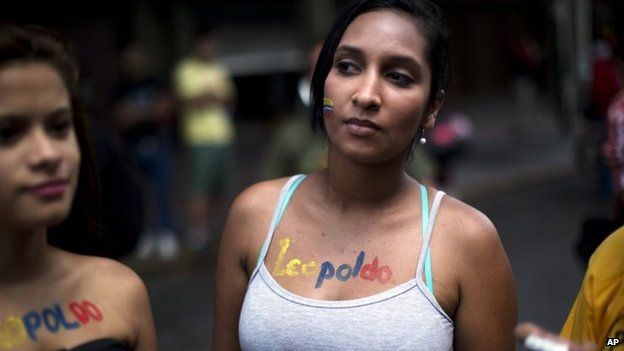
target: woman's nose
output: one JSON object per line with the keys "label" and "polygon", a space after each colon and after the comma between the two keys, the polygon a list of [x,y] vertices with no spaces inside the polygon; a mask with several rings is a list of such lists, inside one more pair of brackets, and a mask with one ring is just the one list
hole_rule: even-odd
{"label": "woman's nose", "polygon": [[382,101],[380,90],[380,78],[374,73],[370,73],[361,77],[364,78],[360,81],[356,91],[352,97],[352,103],[356,106],[364,110],[377,110],[381,107]]}
{"label": "woman's nose", "polygon": [[31,132],[33,133],[30,139],[31,146],[29,151],[28,160],[30,166],[34,169],[39,169],[52,170],[56,168],[60,162],[61,158],[61,153],[57,141],[44,130],[37,128]]}

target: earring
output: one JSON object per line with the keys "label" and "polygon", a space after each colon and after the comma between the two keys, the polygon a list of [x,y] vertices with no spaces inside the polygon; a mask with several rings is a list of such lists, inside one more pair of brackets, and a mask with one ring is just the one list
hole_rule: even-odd
{"label": "earring", "polygon": [[425,131],[426,130],[422,129],[421,136],[419,140],[419,143],[422,145],[426,144],[427,141],[425,137],[424,136]]}

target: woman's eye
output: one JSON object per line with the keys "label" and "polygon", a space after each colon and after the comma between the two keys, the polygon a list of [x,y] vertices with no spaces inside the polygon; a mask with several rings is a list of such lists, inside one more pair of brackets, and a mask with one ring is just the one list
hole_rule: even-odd
{"label": "woman's eye", "polygon": [[7,145],[11,144],[16,141],[26,128],[17,123],[10,123],[6,124],[0,124],[0,145]]}
{"label": "woman's eye", "polygon": [[353,74],[359,72],[359,67],[354,64],[354,63],[347,61],[340,61],[336,63],[336,66],[339,72],[346,75]]}
{"label": "woman's eye", "polygon": [[404,74],[396,72],[390,72],[387,76],[391,81],[401,86],[409,86],[413,84],[414,80],[408,76]]}
{"label": "woman's eye", "polygon": [[70,119],[68,118],[66,119],[62,119],[54,121],[51,122],[48,126],[48,130],[54,135],[60,137],[64,137],[72,127],[72,123]]}

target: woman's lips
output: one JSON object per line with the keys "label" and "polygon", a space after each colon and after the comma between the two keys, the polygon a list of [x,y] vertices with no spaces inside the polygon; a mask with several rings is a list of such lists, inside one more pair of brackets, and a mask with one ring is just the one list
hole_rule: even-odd
{"label": "woman's lips", "polygon": [[351,134],[357,136],[370,136],[374,134],[380,130],[379,126],[375,123],[371,121],[362,119],[354,118],[349,118],[344,122],[346,126],[347,131]]}
{"label": "woman's lips", "polygon": [[40,198],[44,199],[48,199],[60,197],[64,194],[68,186],[68,182],[63,180],[53,181],[42,183],[33,187],[28,188],[27,191],[32,194]]}

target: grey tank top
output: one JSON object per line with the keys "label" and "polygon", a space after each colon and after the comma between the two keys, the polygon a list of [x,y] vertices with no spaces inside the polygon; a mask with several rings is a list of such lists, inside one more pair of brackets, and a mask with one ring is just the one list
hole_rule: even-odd
{"label": "grey tank top", "polygon": [[428,219],[417,266],[416,276],[410,280],[383,292],[363,298],[336,301],[311,299],[294,294],[282,287],[272,276],[263,261],[274,233],[289,200],[296,187],[304,177],[300,175],[291,178],[283,189],[256,266],[249,282],[239,319],[239,338],[242,350],[434,350],[439,351],[452,350],[454,324],[439,304],[423,280],[424,267],[437,212],[444,193],[440,191],[436,193]]}

